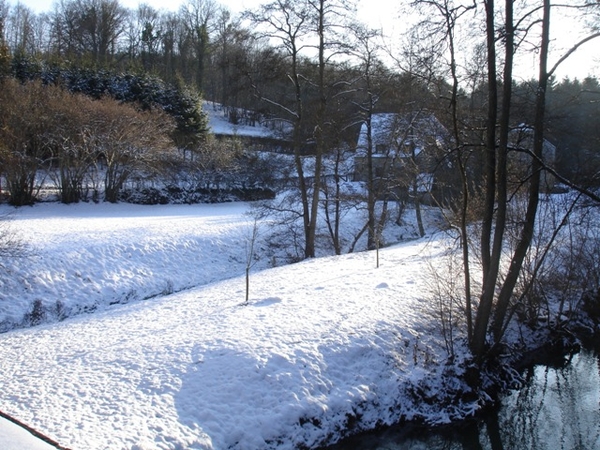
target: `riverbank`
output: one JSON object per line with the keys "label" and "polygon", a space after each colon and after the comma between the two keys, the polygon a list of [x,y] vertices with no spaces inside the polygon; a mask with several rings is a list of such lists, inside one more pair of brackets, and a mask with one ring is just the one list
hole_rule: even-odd
{"label": "riverbank", "polygon": [[466,448],[470,449],[493,448],[503,449],[524,448],[531,450],[554,450],[560,441],[561,448],[571,450],[600,448],[600,411],[597,406],[600,402],[599,346],[597,341],[594,346],[581,348],[580,352],[565,357],[560,365],[555,357],[546,363],[535,364],[522,369],[523,383],[519,388],[502,393],[497,404],[479,412],[476,416],[450,424],[433,427],[411,423],[400,424],[359,434],[321,450],[366,450],[400,448],[405,450],[429,448]]}
{"label": "riverbank", "polygon": [[[473,415],[447,424],[430,425],[420,421],[402,421],[396,424],[362,432],[320,450],[366,450],[394,448],[410,449],[431,448],[486,448],[527,448],[533,450],[553,450],[560,440],[564,449],[600,448],[600,412],[597,408],[600,397],[600,316],[590,314],[590,308],[582,308],[569,323],[553,328],[543,324],[535,330],[516,325],[521,331],[513,334],[512,347],[504,346],[496,352],[496,359],[491,361],[484,380],[479,377],[470,383],[476,386],[486,386],[485,392],[480,391],[481,408]],[[541,416],[549,416],[538,426]]]}

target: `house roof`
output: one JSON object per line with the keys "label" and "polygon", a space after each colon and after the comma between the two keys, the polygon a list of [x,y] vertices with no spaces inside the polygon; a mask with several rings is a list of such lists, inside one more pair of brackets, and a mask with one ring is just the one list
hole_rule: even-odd
{"label": "house roof", "polygon": [[[534,128],[525,124],[521,124],[510,131],[510,145],[516,149],[523,149],[532,150],[533,146]],[[556,146],[544,137],[543,146],[543,157],[546,162],[553,163],[556,158]]]}
{"label": "house roof", "polygon": [[[448,138],[449,134],[447,130],[430,111],[417,111],[405,114],[393,113],[386,113],[374,114],[371,119],[371,133],[374,153],[379,146],[385,148],[385,153],[393,153],[404,147],[414,145],[416,154],[421,152],[423,148],[434,143],[439,145]],[[366,153],[368,142],[367,137],[367,126],[366,122],[362,124],[357,143],[357,153]]]}

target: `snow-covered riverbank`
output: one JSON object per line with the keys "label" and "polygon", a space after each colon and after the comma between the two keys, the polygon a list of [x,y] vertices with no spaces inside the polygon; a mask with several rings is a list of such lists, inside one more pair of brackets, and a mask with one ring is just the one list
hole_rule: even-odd
{"label": "snow-covered riverbank", "polygon": [[[267,269],[263,260],[251,278],[249,303],[245,306],[244,243],[252,224],[244,204],[146,207],[127,205],[42,205],[17,210],[12,223],[32,245],[32,257],[14,261],[3,280],[0,308],[4,320],[23,312],[37,299],[52,305],[58,298],[65,311],[74,311],[80,304],[96,312],[0,335],[0,408],[67,447],[75,449],[206,449],[309,448],[334,442],[349,431],[416,417],[442,423],[474,412],[477,402],[449,402],[449,408],[422,398],[441,398],[468,388],[460,383],[460,360],[467,352],[456,341],[457,364],[446,367],[447,350],[438,323],[437,307],[428,296],[430,267],[444,251],[444,241],[428,238],[380,250],[380,268],[375,268],[375,254],[368,252],[311,260],[284,267]],[[106,306],[105,299],[114,295],[116,302],[129,292],[131,304]],[[200,287],[179,291],[194,284]]]}

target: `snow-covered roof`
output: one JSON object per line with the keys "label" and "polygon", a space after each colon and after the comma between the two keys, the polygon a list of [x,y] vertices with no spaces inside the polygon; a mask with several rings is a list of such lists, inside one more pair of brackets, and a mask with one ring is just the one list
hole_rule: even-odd
{"label": "snow-covered roof", "polygon": [[[511,144],[514,146],[531,150],[533,147],[534,130],[532,126],[522,123],[511,130],[510,135]],[[556,146],[544,137],[543,148],[543,158],[548,162],[553,163],[556,157]]]}
{"label": "snow-covered roof", "polygon": [[[386,152],[394,152],[403,147],[414,145],[416,154],[420,153],[423,149],[435,141],[438,146],[447,139],[449,134],[446,129],[432,113],[425,111],[420,111],[406,114],[390,113],[373,114],[371,121],[373,151],[377,152],[378,146],[382,146]],[[367,144],[367,123],[362,123],[357,144],[357,153],[366,153]]]}

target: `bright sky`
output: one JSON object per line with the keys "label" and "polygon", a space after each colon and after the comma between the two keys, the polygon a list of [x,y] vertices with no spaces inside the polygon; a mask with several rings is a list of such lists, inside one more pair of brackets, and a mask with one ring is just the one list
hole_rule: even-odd
{"label": "bright sky", "polygon": [[[390,6],[391,2],[388,0],[368,0],[368,2],[363,0],[360,4],[359,8],[363,14],[369,14],[375,17],[379,16],[389,19],[394,7]],[[182,0],[176,0],[169,2],[162,0],[120,0],[121,4],[129,8],[135,8],[141,3],[145,3],[159,9],[162,8],[170,10],[176,10],[182,2]],[[231,10],[235,12],[239,12],[243,10],[255,8],[256,6],[266,2],[266,0],[216,0],[221,4],[225,5]],[[37,12],[42,12],[50,10],[55,0],[20,0],[25,4]],[[18,0],[9,0],[9,3],[15,4]]]}
{"label": "bright sky", "polygon": [[[399,18],[398,8],[403,2],[387,0],[357,0],[358,6],[358,17],[364,22],[375,28],[383,28],[385,35],[394,35],[394,28],[399,29],[407,22]],[[570,57],[567,63],[563,64],[557,75],[559,79],[566,76],[582,79],[589,75],[600,77],[600,63],[599,38],[587,44]],[[554,16],[552,21],[553,35],[561,34],[561,41],[565,39],[572,39],[581,26],[572,22],[565,16],[560,17]],[[146,3],[158,9],[162,8],[170,10],[177,10],[184,0],[171,0],[170,2],[163,0],[120,0],[121,4],[134,10],[140,3]],[[254,8],[268,0],[217,0],[217,2],[228,7],[231,11],[235,13]],[[45,12],[51,10],[56,0],[20,0],[20,1],[37,12]],[[531,55],[531,59],[522,61],[521,66],[528,74],[528,78],[536,75],[535,55]],[[9,4],[16,4],[19,0],[8,0]],[[394,46],[399,42],[395,39]],[[560,30],[555,29],[560,26]],[[554,59],[558,58],[557,54]]]}

